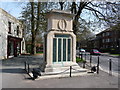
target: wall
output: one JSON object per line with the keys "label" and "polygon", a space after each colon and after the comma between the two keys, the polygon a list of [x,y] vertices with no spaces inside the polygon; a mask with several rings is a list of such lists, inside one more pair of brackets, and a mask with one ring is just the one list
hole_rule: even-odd
{"label": "wall", "polygon": [[[22,38],[22,34],[23,26],[21,22],[11,15],[2,9],[0,7],[0,59],[6,59],[7,57],[7,46],[8,42],[7,39],[8,35],[11,36],[18,38]],[[11,34],[8,33],[9,29],[8,28],[8,24],[9,20],[11,23]],[[19,26],[19,35],[17,35],[16,29],[17,31],[17,26]]]}

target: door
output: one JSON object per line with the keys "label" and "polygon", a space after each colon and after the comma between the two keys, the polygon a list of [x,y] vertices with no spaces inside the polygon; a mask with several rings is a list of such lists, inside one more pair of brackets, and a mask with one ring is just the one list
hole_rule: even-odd
{"label": "door", "polygon": [[53,63],[59,63],[66,62],[70,62],[72,57],[72,41],[71,36],[66,34],[67,35],[58,34],[57,33],[53,39]]}

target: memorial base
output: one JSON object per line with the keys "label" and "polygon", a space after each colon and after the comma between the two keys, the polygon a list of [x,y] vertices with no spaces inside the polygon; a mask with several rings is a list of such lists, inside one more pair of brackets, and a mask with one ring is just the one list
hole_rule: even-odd
{"label": "memorial base", "polygon": [[67,63],[69,62],[62,64],[56,64],[48,65],[46,66],[44,74],[47,74],[45,75],[50,74],[60,74],[65,73],[63,74],[70,73],[70,65],[71,67],[72,74],[73,73],[86,72],[87,70],[88,69],[84,69],[81,67],[76,63]]}

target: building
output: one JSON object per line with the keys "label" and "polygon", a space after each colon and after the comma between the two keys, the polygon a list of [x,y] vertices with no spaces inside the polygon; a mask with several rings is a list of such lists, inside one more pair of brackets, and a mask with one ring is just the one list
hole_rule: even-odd
{"label": "building", "polygon": [[105,30],[96,35],[96,39],[94,43],[96,43],[96,46],[95,47],[100,49],[101,51],[106,52],[111,52],[115,53],[119,52],[120,48],[120,30],[108,29]]}
{"label": "building", "polygon": [[12,57],[16,56],[15,57],[23,53],[25,53],[25,41],[23,37],[23,29],[24,31],[23,24],[21,22],[11,15],[2,9],[0,7],[0,59],[4,59]]}

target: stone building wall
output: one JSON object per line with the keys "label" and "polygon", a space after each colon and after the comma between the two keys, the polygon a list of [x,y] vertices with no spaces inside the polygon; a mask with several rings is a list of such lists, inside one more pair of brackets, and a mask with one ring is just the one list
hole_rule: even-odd
{"label": "stone building wall", "polygon": [[[22,33],[23,29],[23,24],[18,20],[14,17],[2,9],[0,7],[0,59],[6,59],[8,55],[7,56],[8,50],[8,36],[11,37],[15,38],[19,38],[23,41],[21,41],[21,53],[25,52],[22,50],[23,49],[22,46],[25,46],[23,45],[22,45],[24,41],[23,37],[22,36],[23,31]],[[9,32],[8,23],[9,22],[11,22],[11,33],[7,33]],[[17,25],[19,28],[19,32],[17,36],[17,33]]]}

